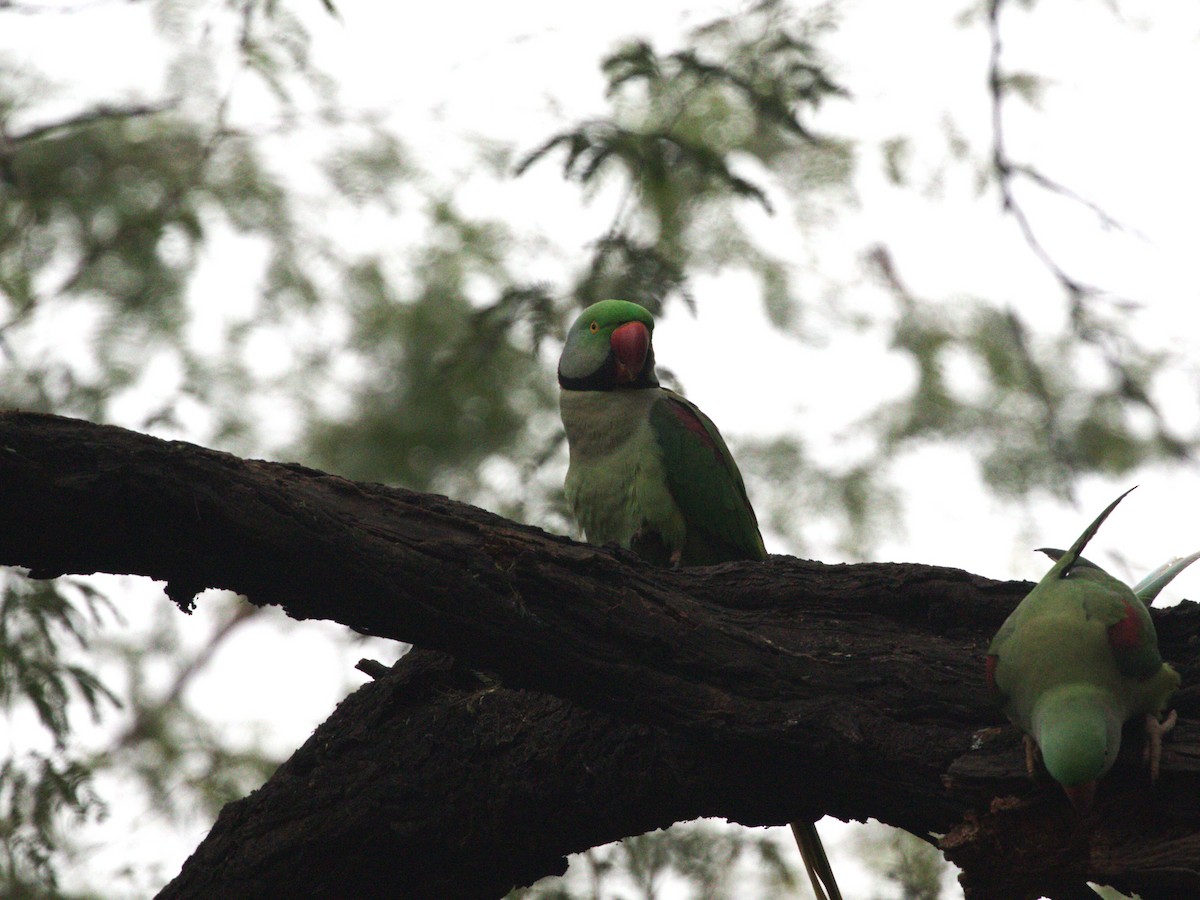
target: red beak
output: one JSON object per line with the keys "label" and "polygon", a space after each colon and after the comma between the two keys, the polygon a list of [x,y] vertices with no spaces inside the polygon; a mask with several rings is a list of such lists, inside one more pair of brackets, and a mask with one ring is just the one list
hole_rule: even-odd
{"label": "red beak", "polygon": [[610,344],[617,361],[616,379],[618,383],[629,383],[635,380],[644,368],[650,344],[650,334],[645,325],[638,321],[630,321],[616,328],[611,335]]}
{"label": "red beak", "polygon": [[1092,807],[1095,795],[1096,781],[1094,780],[1070,787],[1064,786],[1064,790],[1073,806],[1080,815],[1086,814]]}

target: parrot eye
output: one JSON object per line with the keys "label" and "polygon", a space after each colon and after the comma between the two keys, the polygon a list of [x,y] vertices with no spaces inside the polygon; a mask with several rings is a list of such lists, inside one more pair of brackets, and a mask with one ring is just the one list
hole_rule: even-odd
{"label": "parrot eye", "polygon": [[598,332],[600,328],[598,321],[592,321],[589,326],[590,332],[594,334]]}

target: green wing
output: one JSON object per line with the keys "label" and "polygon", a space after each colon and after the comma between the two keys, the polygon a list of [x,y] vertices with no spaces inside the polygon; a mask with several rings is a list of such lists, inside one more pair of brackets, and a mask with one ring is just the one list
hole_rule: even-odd
{"label": "green wing", "polygon": [[1136,679],[1143,679],[1154,675],[1162,666],[1155,628],[1145,603],[1124,584],[1097,567],[1075,570],[1080,577],[1075,580],[1087,582],[1087,588],[1079,599],[1088,619],[1102,623],[1105,627],[1109,646],[1119,671],[1125,676]]}
{"label": "green wing", "polygon": [[663,397],[651,407],[650,423],[661,451],[669,490],[684,519],[687,534],[680,561],[684,565],[706,565],[738,559],[765,559],[766,553],[755,515],[748,499],[742,477],[716,426],[693,404],[674,392],[663,389]]}

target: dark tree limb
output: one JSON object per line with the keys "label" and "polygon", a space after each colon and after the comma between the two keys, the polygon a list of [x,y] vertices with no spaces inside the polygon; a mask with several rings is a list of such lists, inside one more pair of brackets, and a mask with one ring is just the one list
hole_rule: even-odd
{"label": "dark tree limb", "polygon": [[[758,825],[814,817],[877,818],[923,836],[940,834],[972,897],[1074,896],[1085,877],[1158,898],[1200,893],[1200,756],[1196,692],[1185,687],[1176,702],[1184,721],[1163,756],[1163,781],[1152,793],[1136,760],[1141,745],[1131,734],[1124,759],[1103,783],[1095,813],[1081,822],[1052,783],[1025,777],[1018,736],[989,706],[982,685],[982,649],[1028,586],[915,563],[830,566],[786,557],[693,570],[652,569],[626,553],[578,544],[440,497],[352,482],[297,466],[253,461],[72,419],[0,413],[0,563],[29,567],[34,577],[101,571],[144,575],[167,582],[167,594],[184,608],[207,586],[235,590],[256,604],[279,604],[294,618],[328,618],[362,631],[453,654],[466,669],[423,651],[349,698],[262,790],[229,807],[165,896],[215,896],[246,884],[239,896],[275,895],[299,882],[307,895],[487,897],[561,868],[564,853],[703,813]],[[1164,651],[1191,686],[1197,681],[1200,606],[1185,604],[1155,614]]]}
{"label": "dark tree limb", "polygon": [[694,753],[683,738],[592,712],[546,694],[508,689],[433,651],[413,650],[387,674],[351,695],[259,792],[226,807],[210,835],[159,898],[198,897],[500,897],[512,887],[565,869],[564,853],[607,842],[615,834],[640,833],[713,810],[720,791],[729,797],[731,766],[719,767],[719,756]]}

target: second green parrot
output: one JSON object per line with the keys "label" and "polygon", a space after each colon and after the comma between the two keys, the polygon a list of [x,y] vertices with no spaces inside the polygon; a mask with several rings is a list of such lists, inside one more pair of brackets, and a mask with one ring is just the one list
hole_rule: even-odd
{"label": "second green parrot", "polygon": [[[590,543],[615,543],[661,565],[711,565],[729,560],[765,560],[766,550],[738,468],[714,423],[683,396],[659,386],[652,342],[654,319],[647,309],[628,301],[604,300],[583,310],[568,332],[558,368],[562,419],[568,440],[570,461],[565,486],[567,502]],[[840,893],[813,822],[797,822],[792,827],[817,897],[840,900]]]}
{"label": "second green parrot", "polygon": [[1044,549],[1055,564],[1005,621],[987,650],[987,683],[1009,719],[1025,734],[1028,767],[1032,775],[1036,746],[1050,775],[1061,784],[1073,805],[1082,813],[1092,807],[1097,781],[1111,769],[1119,750],[1123,723],[1140,716],[1146,728],[1152,780],[1156,780],[1162,735],[1174,725],[1174,712],[1163,719],[1170,697],[1181,682],[1177,672],[1161,658],[1154,626],[1146,607],[1164,585],[1197,557],[1176,561],[1158,569],[1134,590],[1079,555],[1120,500],[1124,493],[1099,515],[1067,551]]}

